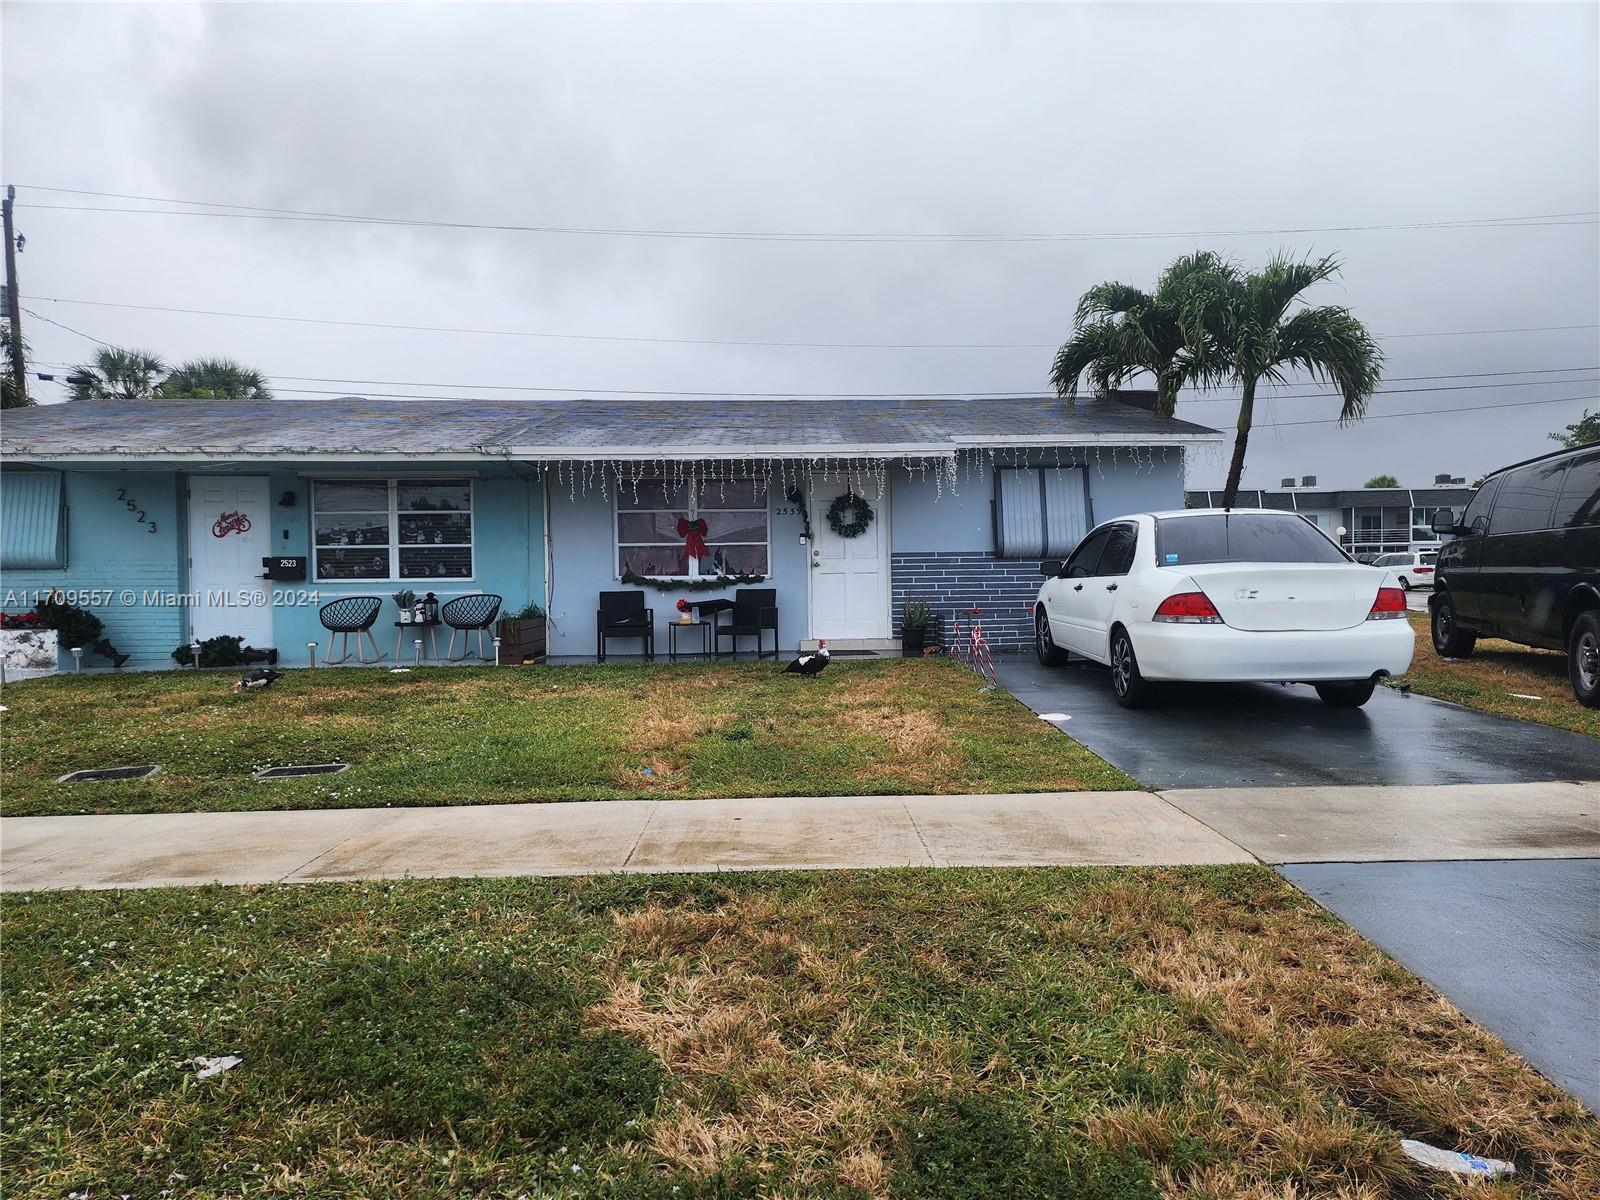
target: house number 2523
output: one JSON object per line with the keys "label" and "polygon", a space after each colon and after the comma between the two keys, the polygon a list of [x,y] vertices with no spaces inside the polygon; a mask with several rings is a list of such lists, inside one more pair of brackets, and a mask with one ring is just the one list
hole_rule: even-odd
{"label": "house number 2523", "polygon": [[154,534],[158,531],[157,521],[147,519],[145,511],[140,509],[136,501],[127,495],[125,488],[118,488],[117,493],[117,499],[124,501],[128,511],[134,513],[136,522],[144,524],[148,532]]}

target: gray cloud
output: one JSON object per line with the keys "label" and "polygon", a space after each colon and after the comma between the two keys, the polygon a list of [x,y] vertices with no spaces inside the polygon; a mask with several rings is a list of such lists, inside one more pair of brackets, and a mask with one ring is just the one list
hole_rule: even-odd
{"label": "gray cloud", "polygon": [[[114,204],[27,191],[29,183],[428,219],[640,228],[893,232],[1218,230],[1433,220],[1600,209],[1600,108],[1595,9],[1585,6],[782,8],[367,6],[76,7],[7,5],[3,121],[7,172],[29,202]],[[552,236],[23,210],[25,294],[417,324],[757,340],[1051,343],[1064,337],[1077,294],[1102,278],[1148,283],[1190,240],[961,245],[825,245]],[[1051,352],[807,350],[548,341],[318,327],[43,304],[36,310],[107,340],[183,354],[228,353],[273,372],[286,395],[300,376],[559,386],[906,392],[1042,388]],[[1385,334],[1600,322],[1600,239],[1592,225],[1503,230],[1354,232],[1200,239],[1252,263],[1276,249],[1341,252],[1347,271],[1320,299],[1347,304]],[[1363,424],[1259,427],[1245,479],[1255,485],[1302,471],[1345,482],[1381,470],[1421,485],[1443,469],[1470,475],[1549,447],[1543,436],[1583,411],[1575,402]],[[1391,376],[1596,365],[1600,341],[1594,330],[1387,341]],[[1373,414],[1600,394],[1600,384],[1383,395]],[[45,362],[81,358],[88,342],[34,321],[29,337]],[[1331,403],[1281,399],[1266,414],[1284,422],[1333,416]],[[1180,415],[1228,426],[1231,405],[1198,401]],[[1221,480],[1222,462],[1199,460],[1190,475],[1200,485]]]}

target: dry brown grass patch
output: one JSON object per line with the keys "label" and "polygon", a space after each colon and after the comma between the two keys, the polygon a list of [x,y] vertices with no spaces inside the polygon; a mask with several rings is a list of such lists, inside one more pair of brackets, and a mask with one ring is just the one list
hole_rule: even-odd
{"label": "dry brown grass patch", "polygon": [[712,912],[653,904],[616,917],[619,940],[607,999],[590,1010],[591,1020],[641,1039],[666,1063],[679,1092],[652,1131],[650,1145],[661,1158],[706,1175],[737,1157],[762,1167],[781,1156],[802,1186],[834,1182],[850,1184],[873,1196],[886,1195],[892,1128],[905,1097],[931,1084],[967,1075],[965,1063],[952,1047],[910,1046],[888,1056],[865,1054],[854,1004],[867,951],[808,939],[779,926],[793,921],[768,900],[743,896]]}
{"label": "dry brown grass patch", "polygon": [[[1384,1125],[1426,1140],[1513,1160],[1539,1182],[1540,1194],[1572,1198],[1600,1196],[1600,1128],[1579,1106],[1426,986],[1398,968],[1347,927],[1326,919],[1312,906],[1290,900],[1263,910],[1217,900],[1199,888],[1180,889],[1191,903],[1156,912],[1147,904],[1142,930],[1131,917],[1139,887],[1131,886],[1111,906],[1113,931],[1127,939],[1126,962],[1139,979],[1169,996],[1192,1025],[1225,1039],[1229,1058],[1195,1091],[1216,1097],[1214,1108],[1185,1114],[1184,1121],[1205,1125],[1207,1139],[1235,1150],[1231,1168],[1248,1175],[1273,1163],[1301,1163],[1314,1179],[1321,1163],[1364,1163],[1363,1185],[1381,1186],[1403,1179],[1408,1171]],[[1092,1128],[1102,1144],[1157,1148],[1166,1133],[1148,1111],[1106,1113]]]}

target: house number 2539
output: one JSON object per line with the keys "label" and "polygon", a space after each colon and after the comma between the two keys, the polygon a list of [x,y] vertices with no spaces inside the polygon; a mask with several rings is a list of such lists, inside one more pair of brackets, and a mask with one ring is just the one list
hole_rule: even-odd
{"label": "house number 2539", "polygon": [[149,533],[155,534],[159,528],[156,521],[147,519],[145,511],[139,508],[137,502],[127,495],[125,488],[118,488],[117,493],[117,499],[125,502],[127,510],[133,513],[137,522],[144,524]]}

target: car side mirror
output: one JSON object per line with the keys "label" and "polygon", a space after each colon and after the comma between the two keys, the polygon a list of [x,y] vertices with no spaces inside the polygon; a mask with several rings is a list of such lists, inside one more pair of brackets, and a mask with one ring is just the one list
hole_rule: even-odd
{"label": "car side mirror", "polygon": [[1063,564],[1061,560],[1045,560],[1040,563],[1040,572],[1041,576],[1048,578],[1060,576],[1063,568]]}
{"label": "car side mirror", "polygon": [[1443,510],[1433,514],[1430,524],[1432,532],[1443,534],[1455,534],[1459,528],[1454,514],[1448,510]]}

